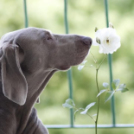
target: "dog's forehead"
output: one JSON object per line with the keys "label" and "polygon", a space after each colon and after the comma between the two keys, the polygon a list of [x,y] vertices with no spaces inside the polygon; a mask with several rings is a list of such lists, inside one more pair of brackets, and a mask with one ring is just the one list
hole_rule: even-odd
{"label": "dog's forehead", "polygon": [[50,30],[43,29],[39,28],[29,28],[25,29],[25,30],[20,32],[19,37],[25,39],[32,40],[36,40],[37,41],[43,39],[45,36],[50,35],[52,34]]}
{"label": "dog's forehead", "polygon": [[52,33],[50,30],[39,28],[35,28],[32,27],[28,28],[21,32],[24,32],[30,34],[38,34],[36,35],[49,33],[51,34]]}
{"label": "dog's forehead", "polygon": [[1,42],[3,42],[7,41],[12,40],[17,37],[20,36],[22,36],[26,38],[27,36],[28,38],[31,37],[31,38],[37,36],[35,37],[39,36],[43,36],[47,34],[45,33],[51,33],[49,34],[53,33],[49,30],[44,29],[40,28],[36,28],[31,27],[27,28],[26,28],[18,30],[11,32],[8,33],[3,36],[2,35]]}

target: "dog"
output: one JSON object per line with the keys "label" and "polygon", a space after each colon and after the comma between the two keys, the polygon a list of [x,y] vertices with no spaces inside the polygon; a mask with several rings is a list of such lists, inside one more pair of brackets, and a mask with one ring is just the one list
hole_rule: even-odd
{"label": "dog", "polygon": [[92,38],[78,35],[60,35],[51,33],[50,31],[39,28],[30,27],[28,28],[22,29],[8,33],[3,36],[0,41],[0,66],[1,70],[0,77],[0,134],[48,134],[48,131],[37,117],[36,110],[33,106],[38,100],[40,94],[45,87],[49,80],[56,71],[60,71],[68,70],[72,66],[80,64],[84,59],[87,55],[92,44]]}

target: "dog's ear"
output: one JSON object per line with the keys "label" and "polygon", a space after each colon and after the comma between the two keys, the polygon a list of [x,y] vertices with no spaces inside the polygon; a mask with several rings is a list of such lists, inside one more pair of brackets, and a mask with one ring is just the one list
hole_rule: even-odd
{"label": "dog's ear", "polygon": [[2,84],[2,88],[4,96],[8,98],[10,100],[20,105],[24,105],[26,101],[28,89],[28,85],[25,77],[21,69],[19,59],[19,47],[15,44],[9,43],[5,43],[1,46],[3,46],[1,49],[2,56],[1,59],[1,66]]}

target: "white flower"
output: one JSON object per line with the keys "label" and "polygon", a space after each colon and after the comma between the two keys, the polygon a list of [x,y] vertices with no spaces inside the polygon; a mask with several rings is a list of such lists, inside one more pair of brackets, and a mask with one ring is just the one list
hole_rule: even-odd
{"label": "white flower", "polygon": [[99,49],[100,47],[99,52],[101,53],[108,54],[112,54],[114,52],[121,46],[120,41],[120,37],[117,35],[116,30],[111,27],[107,28],[106,28],[98,30],[95,32],[95,39],[93,39],[93,45],[99,45]]}

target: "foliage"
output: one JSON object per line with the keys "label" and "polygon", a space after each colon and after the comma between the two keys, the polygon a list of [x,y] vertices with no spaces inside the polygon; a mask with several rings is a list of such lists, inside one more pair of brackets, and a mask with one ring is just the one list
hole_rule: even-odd
{"label": "foliage", "polygon": [[[133,123],[133,113],[134,109],[133,105],[134,99],[134,84],[133,80],[134,72],[134,61],[133,63],[134,55],[134,51],[133,47],[134,37],[133,39],[134,31],[133,23],[134,21],[133,13],[134,5],[134,0],[109,0],[109,20],[113,23],[121,38],[122,45],[120,50],[114,54],[113,59],[113,74],[114,78],[118,78],[120,75],[120,81],[127,83],[127,86],[131,89],[126,95],[122,94],[117,97],[115,95],[116,103],[116,112],[117,123],[123,124],[124,122],[129,124]],[[46,124],[69,124],[69,115],[68,110],[62,108],[62,104],[69,95],[68,86],[67,76],[65,72],[57,72],[52,78],[48,84],[45,91],[42,92],[40,104],[37,104],[36,107],[38,111],[39,118]],[[104,6],[103,0],[84,0],[80,0],[77,2],[74,0],[68,0],[68,14],[70,33],[73,34],[79,34],[93,37],[94,26],[98,26],[98,28],[105,27],[106,23],[105,19]],[[64,34],[65,32],[64,27],[63,0],[27,0],[28,13],[29,19],[29,26],[35,27],[39,27],[43,28],[48,29],[55,33]],[[79,107],[85,107],[90,102],[94,102],[95,95],[94,91],[96,87],[95,88],[94,81],[94,68],[86,68],[80,72],[74,67],[72,68],[73,76],[73,80],[74,98]],[[24,21],[23,0],[0,0],[0,37],[6,33],[17,29],[24,28]],[[101,111],[106,114],[101,118],[99,123],[104,124],[111,124],[111,116],[109,104],[111,102],[107,102],[104,106],[102,104]],[[94,131],[89,129],[71,130],[54,130],[50,130],[52,134],[66,134],[70,133],[77,134],[83,133],[86,134]],[[105,61],[101,68],[100,74],[99,75],[100,83],[103,83],[106,79],[109,80],[107,65],[107,61]],[[100,134],[110,134],[114,133],[123,134],[133,133],[133,130],[129,129],[118,129],[109,131],[109,129],[106,130],[102,129]],[[86,117],[81,118],[82,115],[77,115],[76,124],[82,124],[92,123]],[[98,51],[96,51],[92,46],[92,50],[96,55],[98,61],[102,59],[102,56],[97,56]],[[91,114],[94,114],[96,105],[92,107]],[[91,64],[93,64],[90,55],[87,57]],[[103,89],[103,86],[100,88]]]}

